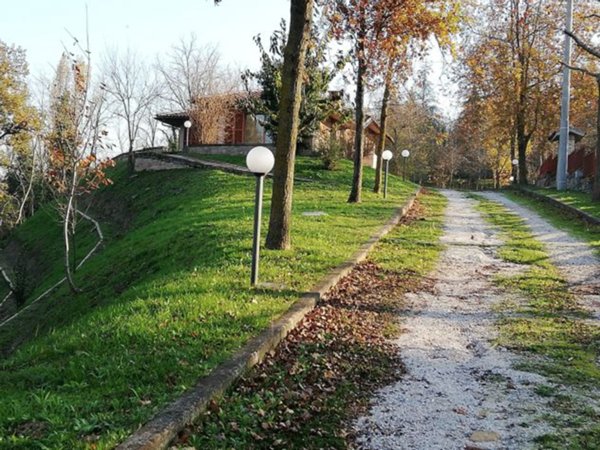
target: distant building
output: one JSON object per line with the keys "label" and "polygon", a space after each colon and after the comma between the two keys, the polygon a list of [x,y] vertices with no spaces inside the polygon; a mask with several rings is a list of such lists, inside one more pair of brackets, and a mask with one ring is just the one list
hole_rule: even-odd
{"label": "distant building", "polygon": [[[569,133],[568,158],[567,167],[567,189],[579,190],[587,192],[591,191],[595,169],[595,154],[593,150],[585,147],[577,145],[585,135],[585,131],[571,126]],[[557,168],[557,155],[552,155],[545,159],[540,168],[538,179],[536,184],[545,187],[550,187],[555,185]],[[558,143],[560,134],[558,130],[549,136],[549,141]]]}
{"label": "distant building", "polygon": [[[176,131],[178,138],[178,148],[198,153],[237,154],[246,154],[249,149],[257,145],[274,145],[273,140],[262,124],[267,119],[262,116],[255,116],[245,110],[243,101],[230,102],[231,106],[221,110],[222,119],[215,121],[214,116],[206,119],[211,121],[214,128],[217,123],[218,131],[212,133],[209,140],[203,139],[201,129],[203,125],[199,120],[194,120],[195,114],[187,112],[174,112],[155,115],[155,119],[171,127]],[[317,131],[313,137],[306,142],[305,148],[298,149],[300,154],[316,154],[321,149],[335,141],[343,147],[344,156],[348,158],[352,157],[354,149],[355,126],[353,120],[344,120],[339,114],[331,114],[320,123]],[[373,166],[375,160],[374,156],[381,132],[379,125],[371,116],[366,118],[364,132],[364,165]],[[186,130],[184,123],[188,120],[192,122],[190,129]],[[386,140],[389,146],[393,144],[392,138],[388,135]]]}

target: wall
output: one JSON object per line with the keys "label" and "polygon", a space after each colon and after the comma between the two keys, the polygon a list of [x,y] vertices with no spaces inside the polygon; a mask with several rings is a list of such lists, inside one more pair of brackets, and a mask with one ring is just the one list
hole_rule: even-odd
{"label": "wall", "polygon": [[189,153],[203,154],[208,155],[246,155],[250,150],[258,145],[266,147],[270,149],[274,152],[275,150],[275,146],[270,144],[259,144],[255,145],[225,145],[203,146],[197,146],[188,148]]}
{"label": "wall", "polygon": [[184,169],[188,167],[186,165],[162,161],[158,159],[150,158],[143,158],[137,157],[135,160],[135,172],[148,171],[168,170],[177,169]]}

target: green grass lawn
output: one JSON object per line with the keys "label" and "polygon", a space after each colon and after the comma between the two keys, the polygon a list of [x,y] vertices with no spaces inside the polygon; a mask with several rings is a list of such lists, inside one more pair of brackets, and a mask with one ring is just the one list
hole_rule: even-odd
{"label": "green grass lawn", "polygon": [[[588,314],[579,307],[576,298],[568,292],[566,282],[552,263],[543,245],[535,239],[525,221],[497,203],[479,198],[479,209],[490,222],[500,229],[505,241],[499,252],[503,259],[526,266],[522,274],[496,279],[499,285],[519,293],[526,302],[521,305],[506,304],[502,310],[508,314],[499,323],[499,345],[521,352],[525,357],[521,365],[523,369],[540,373],[558,386],[567,386],[584,397],[600,384],[600,368],[597,361],[600,356],[600,329],[582,320],[588,318]],[[537,390],[540,395],[550,397],[555,413],[546,419],[563,432],[542,436],[537,443],[544,449],[568,449],[600,448],[600,416],[596,411],[553,386],[538,386]],[[514,312],[519,313],[520,317],[509,317]]]}
{"label": "green grass lawn", "polygon": [[[90,213],[101,220],[107,235],[106,246],[75,275],[84,293],[74,296],[64,287],[0,331],[0,348],[26,341],[0,363],[0,448],[111,448],[259,332],[332,268],[346,259],[385,222],[417,187],[392,176],[387,201],[371,192],[374,171],[365,169],[364,203],[357,205],[346,204],[352,173],[351,162],[343,161],[338,171],[321,171],[319,160],[299,158],[297,175],[319,181],[297,183],[294,195],[293,226],[293,251],[262,251],[261,280],[287,286],[281,292],[249,288],[249,273],[253,210],[254,178],[206,170],[185,170],[144,173],[128,178],[122,165],[111,174],[116,184],[95,194],[95,206]],[[50,208],[28,220],[17,232],[20,239],[41,262],[47,274],[44,286],[62,277],[58,225]],[[267,180],[263,229],[267,227],[271,183]],[[95,237],[83,226],[81,246],[93,244]],[[326,216],[308,217],[301,213],[315,210],[326,212]]]}
{"label": "green grass lawn", "polygon": [[546,188],[530,187],[528,188],[536,192],[553,198],[561,202],[578,209],[594,217],[600,218],[600,202],[591,202],[591,195],[592,194],[574,191],[558,191],[552,188]]}

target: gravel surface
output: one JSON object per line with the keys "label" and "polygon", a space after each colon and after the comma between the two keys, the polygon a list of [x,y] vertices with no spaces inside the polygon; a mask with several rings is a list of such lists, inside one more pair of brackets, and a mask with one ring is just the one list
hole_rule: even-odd
{"label": "gravel surface", "polygon": [[499,193],[488,192],[481,195],[489,199],[502,204],[525,219],[536,239],[545,244],[548,252],[553,262],[558,268],[570,285],[570,290],[580,298],[581,305],[592,313],[596,319],[600,319],[600,261],[590,246],[569,234],[554,227],[534,212],[510,200]]}
{"label": "gravel surface", "polygon": [[534,437],[551,431],[546,424],[535,418],[546,411],[545,400],[533,393],[534,386],[546,382],[542,376],[512,369],[518,357],[502,349],[490,345],[496,334],[494,323],[497,317],[492,308],[507,296],[492,284],[493,275],[515,273],[519,268],[504,262],[494,256],[495,248],[501,243],[474,207],[475,202],[456,192],[446,191],[449,202],[446,214],[445,234],[442,240],[447,246],[433,275],[435,282],[433,290],[406,295],[407,309],[402,320],[403,333],[397,341],[407,373],[399,383],[381,389],[373,400],[369,414],[356,421],[357,441],[361,448],[382,450],[389,449],[517,449],[530,448]]}

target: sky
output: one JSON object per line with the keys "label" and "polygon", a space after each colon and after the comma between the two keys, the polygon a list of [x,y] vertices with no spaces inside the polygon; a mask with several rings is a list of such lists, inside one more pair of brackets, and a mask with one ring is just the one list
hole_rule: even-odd
{"label": "sky", "polygon": [[[260,34],[267,38],[278,27],[282,18],[289,19],[289,0],[224,0],[217,6],[210,0],[29,0],[8,1],[4,0],[0,20],[0,40],[20,46],[26,50],[32,76],[43,74],[52,74],[64,48],[69,48],[73,41],[70,34],[84,42],[86,31],[86,4],[89,19],[90,49],[92,53],[92,64],[100,60],[106,48],[133,49],[150,62],[164,54],[182,38],[194,33],[199,44],[217,45],[224,64],[241,69],[259,67],[259,53],[252,39],[255,35]],[[430,57],[432,70],[431,81],[436,88],[440,108],[449,115],[455,115],[457,110],[444,76],[448,69],[438,54]]]}
{"label": "sky", "polygon": [[163,54],[182,37],[195,33],[200,43],[217,44],[224,62],[233,66],[254,67],[258,66],[259,54],[251,38],[257,34],[270,35],[278,26],[281,19],[289,17],[289,0],[224,0],[217,6],[210,0],[22,0],[3,2],[0,18],[0,40],[26,48],[31,73],[50,72],[57,63],[64,47],[69,47],[72,43],[69,33],[81,40],[85,40],[86,4],[88,8],[90,43],[93,58],[101,55],[107,47],[132,48],[149,58]]}

